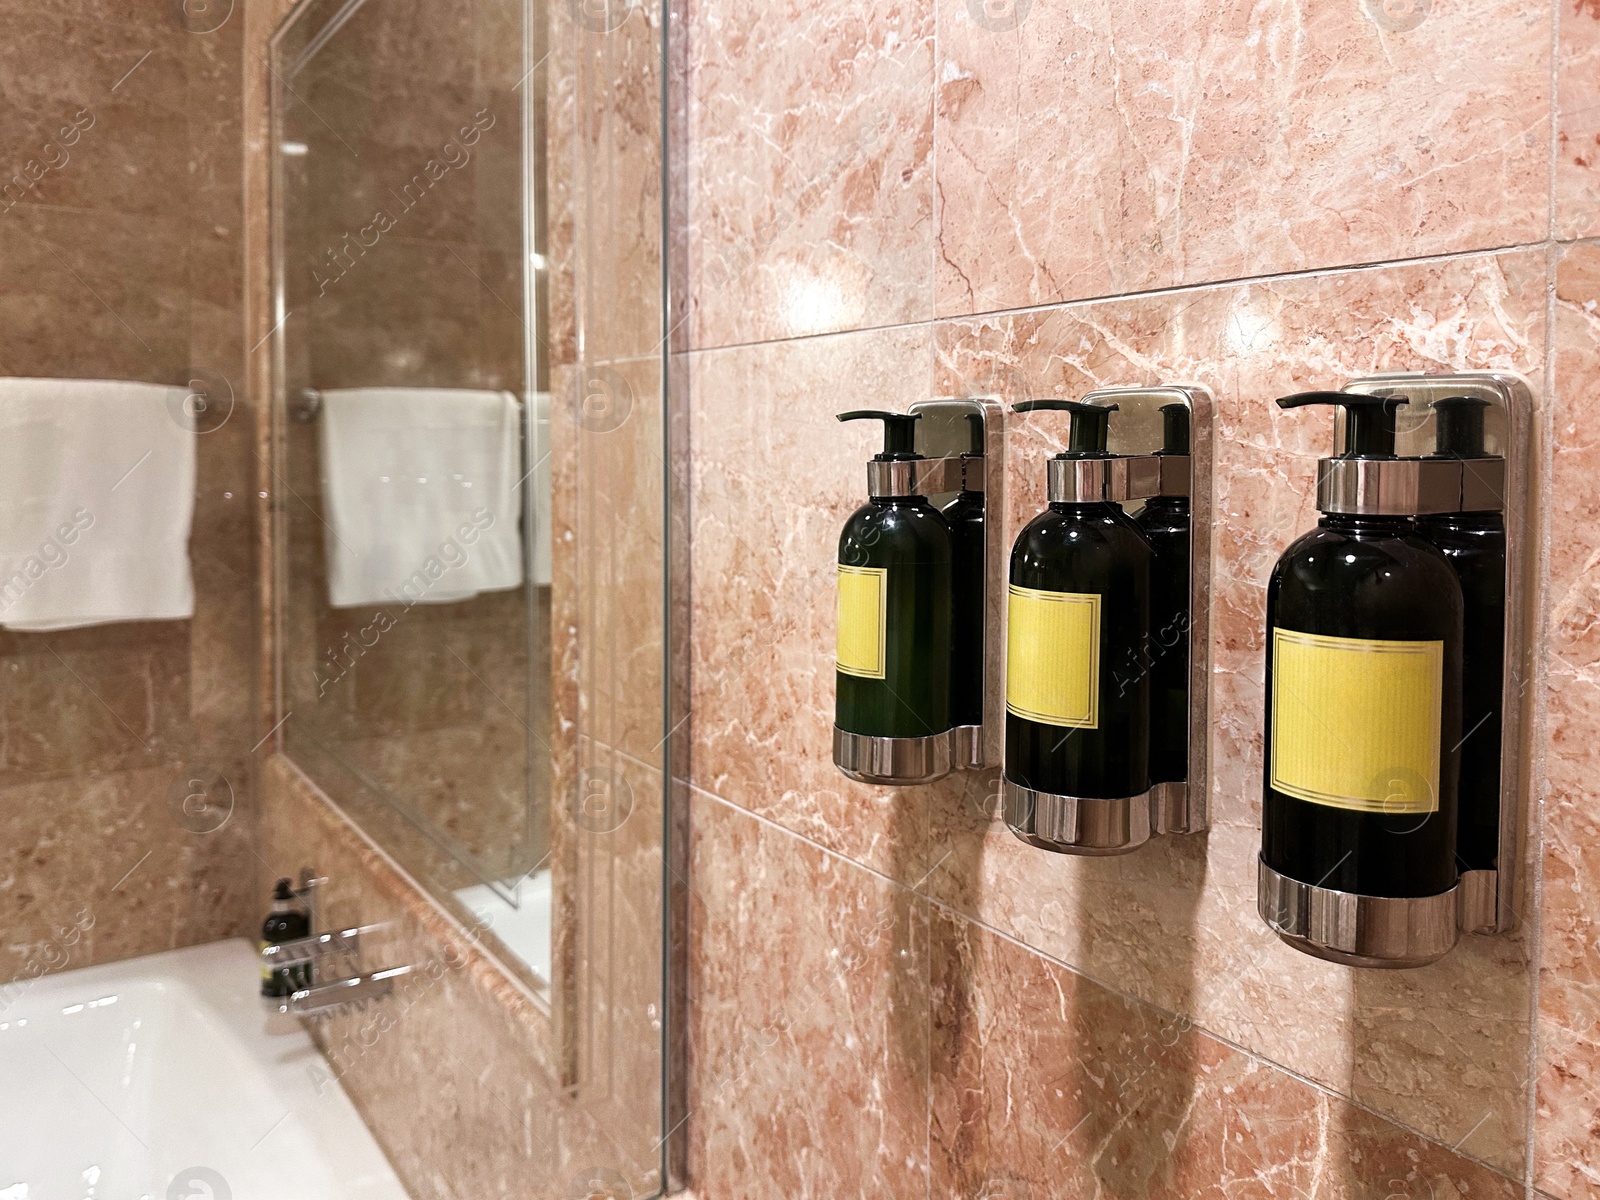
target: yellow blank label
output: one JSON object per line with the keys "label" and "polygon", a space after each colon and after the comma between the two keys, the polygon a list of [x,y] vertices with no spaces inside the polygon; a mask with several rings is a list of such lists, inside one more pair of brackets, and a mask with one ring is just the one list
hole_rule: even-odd
{"label": "yellow blank label", "polygon": [[1272,749],[1269,780],[1273,789],[1308,802],[1369,813],[1430,813],[1438,810],[1440,761],[1443,648],[1442,641],[1393,641],[1327,637],[1274,628],[1273,637]]}
{"label": "yellow blank label", "polygon": [[1021,718],[1055,726],[1092,729],[1098,727],[1101,603],[1100,595],[1047,591],[1009,586],[1007,653],[1007,709]]}
{"label": "yellow blank label", "polygon": [[887,594],[887,569],[854,567],[840,564],[838,568],[838,619],[836,652],[837,670],[861,678],[882,679],[886,677],[885,633]]}

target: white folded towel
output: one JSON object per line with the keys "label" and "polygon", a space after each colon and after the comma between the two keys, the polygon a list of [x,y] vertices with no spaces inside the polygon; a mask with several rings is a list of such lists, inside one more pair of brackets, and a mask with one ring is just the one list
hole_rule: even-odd
{"label": "white folded towel", "polygon": [[549,587],[552,582],[552,464],[550,394],[541,392],[533,395],[527,434],[528,458],[532,465],[527,471],[531,517],[529,578],[534,585]]}
{"label": "white folded towel", "polygon": [[193,615],[194,595],[188,548],[193,513],[196,471],[195,434],[185,410],[185,388],[124,381],[0,377],[0,624],[22,631],[62,629],[122,621],[184,619]]}
{"label": "white folded towel", "polygon": [[511,393],[460,389],[364,388],[325,391],[319,425],[330,605],[449,603],[489,591],[519,587],[523,579],[523,553],[519,522],[521,495],[521,404]]}

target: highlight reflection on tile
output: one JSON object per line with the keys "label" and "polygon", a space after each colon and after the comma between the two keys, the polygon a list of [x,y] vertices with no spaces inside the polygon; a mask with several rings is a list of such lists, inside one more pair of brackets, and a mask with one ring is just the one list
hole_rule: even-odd
{"label": "highlight reflection on tile", "polygon": [[932,315],[933,0],[847,0],[823,5],[755,0],[716,0],[691,7],[689,41],[689,244],[694,278],[691,346],[705,347],[924,319]]}

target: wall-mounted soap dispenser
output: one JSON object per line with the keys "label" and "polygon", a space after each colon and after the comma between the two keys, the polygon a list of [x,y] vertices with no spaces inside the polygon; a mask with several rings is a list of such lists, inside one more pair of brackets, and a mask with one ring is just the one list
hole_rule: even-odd
{"label": "wall-mounted soap dispenser", "polygon": [[[1068,448],[1047,463],[1049,507],[1022,530],[1012,551],[1009,576],[1006,684],[1005,817],[1014,834],[1031,845],[1062,853],[1104,855],[1134,850],[1156,832],[1190,832],[1205,828],[1205,714],[1208,571],[1203,560],[1209,540],[1192,536],[1188,497],[1209,497],[1209,450],[1198,460],[1189,453],[1193,428],[1209,434],[1209,398],[1198,388],[1103,389],[1079,401],[1047,400],[1018,403],[1015,412],[1063,411],[1071,414]],[[1123,508],[1149,500],[1134,519]]]}
{"label": "wall-mounted soap dispenser", "polygon": [[884,423],[884,448],[868,464],[868,503],[850,516],[839,542],[834,762],[845,775],[862,782],[895,786],[933,782],[957,768],[998,764],[1000,754],[998,622],[988,581],[995,576],[996,551],[984,520],[1003,496],[1003,430],[1000,405],[990,399],[924,401],[905,414],[864,410],[840,414],[839,421],[874,419]]}
{"label": "wall-mounted soap dispenser", "polygon": [[869,500],[846,523],[839,542],[835,755],[846,772],[873,782],[938,779],[953,769],[950,704],[953,544],[949,523],[917,489],[915,431],[918,415],[871,411],[840,413],[839,421],[882,420],[884,448],[869,464]]}
{"label": "wall-mounted soap dispenser", "polygon": [[1508,516],[1520,519],[1530,397],[1514,376],[1488,375],[1394,375],[1354,381],[1341,393],[1304,393],[1277,401],[1282,407],[1334,404],[1344,452],[1319,464],[1317,487],[1319,526],[1286,550],[1268,587],[1263,830],[1258,903],[1261,916],[1285,942],[1311,955],[1354,966],[1415,968],[1440,958],[1456,943],[1458,928],[1487,933],[1511,928],[1521,787],[1515,753],[1522,671],[1520,538],[1507,536]]}

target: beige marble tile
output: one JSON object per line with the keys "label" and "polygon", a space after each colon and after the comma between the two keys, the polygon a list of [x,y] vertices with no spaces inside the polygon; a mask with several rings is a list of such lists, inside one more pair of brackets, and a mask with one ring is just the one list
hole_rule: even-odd
{"label": "beige marble tile", "polygon": [[661,1134],[662,1056],[662,823],[664,794],[660,770],[585,740],[581,749],[584,782],[582,807],[577,815],[576,939],[575,988],[582,1033],[577,1047],[579,1094],[585,1109],[601,1122],[620,1156],[616,1165],[636,1174],[656,1164]]}
{"label": "beige marble tile", "polygon": [[[1397,1121],[1507,1170],[1517,1170],[1524,1151],[1528,994],[1526,938],[1466,939],[1450,957],[1420,972],[1354,972],[1300,955],[1275,941],[1255,913],[1255,860],[1259,845],[1260,743],[1265,585],[1275,559],[1293,538],[1313,525],[1315,460],[1329,450],[1332,423],[1324,416],[1281,413],[1273,397],[1382,370],[1504,369],[1542,378],[1545,257],[1538,251],[1079,305],[1057,310],[954,323],[939,329],[937,392],[997,389],[1009,397],[1082,394],[1093,386],[1193,379],[1212,388],[1217,401],[1212,646],[1212,831],[1117,859],[1097,861],[1053,856],[1027,848],[969,804],[931,803],[930,894],[1059,959],[1329,1087]],[[1042,461],[1061,431],[1043,416],[1014,425],[1009,538],[1042,504]]]}
{"label": "beige marble tile", "polygon": [[1132,1001],[939,908],[931,921],[931,1196],[946,1200],[986,1197],[1031,1200],[1059,1197],[1270,1197],[1290,1195],[1369,1200],[1422,1196],[1519,1197],[1523,1186],[1197,1031],[1190,1019]]}
{"label": "beige marble tile", "polygon": [[1600,932],[1600,904],[1595,896],[1600,875],[1600,821],[1596,818],[1595,743],[1600,724],[1600,629],[1596,623],[1599,492],[1600,442],[1595,433],[1596,388],[1600,386],[1600,244],[1584,243],[1567,250],[1558,263],[1557,278],[1551,479],[1548,491],[1549,549],[1544,825],[1538,1099],[1536,1123],[1536,1183],[1552,1195],[1572,1199],[1600,1196],[1600,960],[1595,949]]}
{"label": "beige marble tile", "polygon": [[921,878],[928,806],[925,788],[899,790],[854,784],[839,773],[830,759],[834,699],[835,571],[839,533],[850,513],[866,502],[865,462],[882,447],[876,425],[836,423],[835,413],[864,405],[902,408],[929,395],[932,333],[925,328],[851,334],[795,342],[695,353],[689,360],[693,457],[690,544],[692,559],[692,771],[695,784],[909,885]]}
{"label": "beige marble tile", "polygon": [[626,752],[642,762],[659,762],[665,733],[662,703],[664,604],[664,441],[661,396],[661,360],[656,357],[577,366],[569,392],[552,400],[568,407],[573,443],[572,496],[568,500],[574,515],[575,622],[578,728],[582,734]]}
{"label": "beige marble tile", "polygon": [[1556,155],[1555,236],[1563,238],[1591,237],[1600,234],[1600,100],[1594,80],[1600,71],[1600,8],[1591,0],[1557,0],[1559,35],[1557,78],[1557,140]]}
{"label": "beige marble tile", "polygon": [[572,167],[574,305],[579,357],[586,362],[611,361],[652,355],[663,342],[662,277],[661,17],[659,0],[636,4],[590,5],[625,15],[616,28],[590,28],[593,23],[579,19],[574,30],[575,62],[573,129],[575,157]]}
{"label": "beige marble tile", "polygon": [[690,956],[691,987],[690,1177],[703,1197],[795,1200],[921,1196],[927,1187],[928,909],[914,894],[699,792],[692,800]]}
{"label": "beige marble tile", "polygon": [[184,221],[168,215],[126,214],[37,205],[17,205],[0,222],[0,257],[8,284],[0,300],[0,372],[21,376],[124,379],[163,383],[176,382],[189,367],[189,285]]}
{"label": "beige marble tile", "polygon": [[937,131],[938,313],[949,316],[1166,286],[1520,243],[1542,236],[1547,208],[1550,6],[1527,0],[1475,0],[1466,4],[1314,2],[1130,5],[1101,1],[1073,6],[940,0]]}
{"label": "beige marble tile", "polygon": [[[6,14],[8,36],[0,50],[0,77],[7,97],[8,119],[0,138],[0,186],[6,189],[0,209],[16,201],[131,214],[158,215],[189,196],[186,62],[189,36],[173,21],[136,25],[82,19],[67,6],[38,5]],[[26,186],[30,161],[47,167],[31,189]]]}
{"label": "beige marble tile", "polygon": [[577,361],[576,269],[577,195],[575,174],[577,137],[577,58],[575,50],[577,33],[573,23],[574,8],[556,3],[548,7],[548,57],[525,86],[543,87],[548,150],[543,166],[546,195],[546,245],[547,315],[541,341],[553,368]]}
{"label": "beige marble tile", "polygon": [[237,936],[258,929],[262,905],[252,853],[253,813],[248,777],[237,764],[226,767],[227,785],[210,787],[211,811],[182,818],[185,770],[179,766],[119,770],[91,777],[68,778],[0,787],[0,980],[10,981]]}
{"label": "beige marble tile", "polygon": [[925,319],[932,315],[934,0],[808,5],[792,0],[776,5],[743,0],[693,4],[689,17],[689,251],[692,273],[691,346],[706,347]]}

